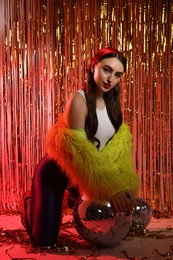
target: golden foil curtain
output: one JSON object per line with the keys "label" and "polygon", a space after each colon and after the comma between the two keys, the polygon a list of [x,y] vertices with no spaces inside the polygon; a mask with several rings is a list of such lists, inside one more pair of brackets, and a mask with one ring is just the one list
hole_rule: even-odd
{"label": "golden foil curtain", "polygon": [[45,135],[48,129],[63,110],[70,95],[84,84],[88,64],[91,57],[98,48],[105,46],[111,46],[123,51],[127,58],[128,62],[127,72],[122,81],[121,95],[124,120],[130,125],[133,135],[134,148],[133,152],[134,162],[141,181],[141,188],[139,196],[147,199],[151,204],[153,208],[161,212],[170,212],[173,208],[173,137],[172,133],[173,125],[173,6],[173,0],[118,0],[114,1],[104,0],[71,0],[67,1],[57,0],[0,0],[0,7],[0,140],[0,210],[15,211],[20,209],[22,192],[31,187],[31,182],[34,170],[38,162],[45,153],[44,141]]}

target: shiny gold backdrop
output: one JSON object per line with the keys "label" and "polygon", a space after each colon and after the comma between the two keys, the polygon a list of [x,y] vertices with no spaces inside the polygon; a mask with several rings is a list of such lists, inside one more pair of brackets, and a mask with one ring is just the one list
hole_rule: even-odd
{"label": "shiny gold backdrop", "polygon": [[173,165],[172,161],[173,141],[172,131],[173,127],[173,89],[172,85],[173,75],[173,0],[118,0],[114,1],[104,0],[78,0],[64,1],[46,0],[42,1],[28,0],[0,0],[0,7],[0,140],[0,210],[15,211],[20,210],[21,196],[23,191],[30,188],[33,174],[37,163],[45,153],[44,141],[45,135],[48,129],[63,110],[68,98],[75,91],[84,83],[88,64],[91,57],[98,48],[105,46],[112,46],[124,52],[128,61],[128,66],[126,74],[122,81],[121,94],[124,121],[129,123],[132,131],[134,147],[133,152],[134,162],[141,181],[141,189],[139,195],[149,201],[153,208],[161,212],[170,212],[173,208]]}

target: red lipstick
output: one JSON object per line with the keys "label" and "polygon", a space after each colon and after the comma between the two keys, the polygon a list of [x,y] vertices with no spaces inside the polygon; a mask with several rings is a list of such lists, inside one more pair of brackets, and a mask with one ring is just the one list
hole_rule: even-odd
{"label": "red lipstick", "polygon": [[104,83],[104,88],[109,89],[111,85],[107,83]]}

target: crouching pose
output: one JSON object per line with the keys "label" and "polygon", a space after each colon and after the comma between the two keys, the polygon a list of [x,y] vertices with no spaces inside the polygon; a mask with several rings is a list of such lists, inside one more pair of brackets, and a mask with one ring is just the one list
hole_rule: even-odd
{"label": "crouching pose", "polygon": [[126,60],[122,53],[115,49],[111,48],[103,48],[96,53],[92,59],[89,68],[87,82],[85,86],[77,91],[68,102],[65,112],[59,116],[58,122],[47,132],[46,143],[47,154],[37,166],[33,179],[31,192],[26,192],[23,199],[22,222],[26,229],[33,243],[40,246],[52,246],[56,244],[61,223],[64,194],[69,194],[67,198],[68,205],[72,208],[79,195],[82,194],[92,201],[110,201],[115,212],[126,212],[128,215],[132,210],[139,187],[139,181],[134,169],[132,159],[132,138],[128,126],[123,122],[120,104],[120,79],[126,69]]}

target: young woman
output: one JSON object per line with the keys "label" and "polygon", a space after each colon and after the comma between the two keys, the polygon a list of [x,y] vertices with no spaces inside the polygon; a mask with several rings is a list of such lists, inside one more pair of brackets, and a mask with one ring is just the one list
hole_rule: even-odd
{"label": "young woman", "polygon": [[33,243],[40,246],[52,246],[56,243],[61,223],[63,198],[65,190],[69,191],[68,203],[72,208],[76,198],[81,194],[86,196],[92,201],[110,201],[115,212],[126,212],[128,215],[132,210],[139,186],[138,177],[134,171],[131,152],[132,146],[132,138],[128,126],[122,122],[122,114],[120,106],[120,79],[126,68],[126,60],[120,51],[112,48],[103,48],[97,52],[91,61],[88,72],[88,80],[86,86],[75,93],[68,103],[64,114],[60,116],[58,122],[47,132],[46,142],[47,154],[40,162],[33,177],[32,190],[24,194],[22,220]]}

